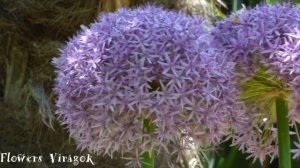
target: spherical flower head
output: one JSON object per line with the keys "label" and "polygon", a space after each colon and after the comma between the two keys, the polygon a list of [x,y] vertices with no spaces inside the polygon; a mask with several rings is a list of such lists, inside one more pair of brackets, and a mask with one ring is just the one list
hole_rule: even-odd
{"label": "spherical flower head", "polygon": [[208,49],[207,38],[208,34],[200,19],[150,6],[133,9],[121,9],[114,13],[101,14],[96,22],[91,24],[89,28],[83,27],[81,31],[69,41],[61,51],[60,57],[54,59],[54,63],[57,69],[57,75],[55,89],[58,96],[57,104],[57,114],[62,118],[62,124],[66,125],[70,134],[76,141],[79,148],[86,149],[97,154],[108,154],[113,155],[114,152],[131,153],[137,158],[146,150],[164,150],[171,153],[180,149],[173,149],[168,145],[175,142],[182,137],[191,137],[198,143],[205,144],[218,143],[223,135],[227,134],[229,127],[230,116],[233,111],[231,105],[235,102],[234,92],[235,94],[233,75],[234,63],[226,61],[216,55],[214,51]]}
{"label": "spherical flower head", "polygon": [[224,21],[220,21],[212,31],[215,36],[215,44],[223,46],[224,50],[229,57],[234,60],[239,61],[246,65],[254,66],[258,62],[272,68],[276,73],[288,76],[287,78],[293,77],[293,74],[300,74],[299,55],[299,48],[300,28],[299,23],[300,7],[289,4],[277,4],[275,5],[260,5],[253,9],[250,9],[243,12],[236,13],[229,17]]}
{"label": "spherical flower head", "polygon": [[[300,14],[300,6],[294,6],[290,4],[284,4],[268,5],[264,4],[258,6],[253,9],[248,9],[242,12],[235,13],[223,21],[218,22],[212,32],[214,37],[213,44],[223,49],[222,53],[227,59],[237,62],[237,68],[241,74],[243,80],[247,78],[252,77],[260,70],[262,66],[267,67],[269,72],[278,79],[285,85],[286,89],[293,92],[288,98],[290,112],[289,113],[290,120],[299,122],[300,100],[299,90],[300,86],[299,82],[300,72],[300,26],[299,22]],[[257,142],[257,146],[264,146],[264,149],[267,149],[265,143],[273,144],[268,141],[261,140],[263,135],[259,132],[262,130],[254,128],[256,131],[254,138],[249,137],[251,130],[246,131],[242,128],[239,135],[248,136],[248,139],[256,139],[262,143]],[[250,122],[257,121],[252,119],[255,118],[261,121],[253,124],[262,127],[271,124],[271,128],[273,124],[262,120],[275,121],[271,116],[262,116],[257,113],[253,113]],[[277,151],[273,147],[272,150],[258,153],[254,158],[258,158],[263,162],[263,157],[261,153],[265,153],[265,155],[275,156]],[[245,141],[237,144],[244,147],[244,146],[253,148],[254,141]],[[276,144],[276,130],[270,136],[270,138],[274,137],[274,144]],[[251,153],[257,150],[247,150]]]}

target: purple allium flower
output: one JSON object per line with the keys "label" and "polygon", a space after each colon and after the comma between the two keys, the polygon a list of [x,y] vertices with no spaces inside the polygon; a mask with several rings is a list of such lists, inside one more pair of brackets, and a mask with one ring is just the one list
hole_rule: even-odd
{"label": "purple allium flower", "polygon": [[[292,74],[300,74],[299,55],[299,48],[300,30],[299,17],[300,13],[299,11],[300,7],[289,4],[284,4],[282,5],[278,4],[276,5],[265,5],[257,6],[256,8],[247,10],[241,13],[235,13],[224,21],[219,22],[212,31],[216,40],[215,42],[224,47],[226,54],[231,58],[229,59],[237,60],[253,67],[257,61],[272,68],[276,75],[281,76],[282,79],[292,79],[296,76]],[[245,66],[243,67],[247,68],[249,67]]]}
{"label": "purple allium flower", "polygon": [[[62,124],[66,125],[70,134],[76,141],[79,148],[86,149],[97,154],[108,154],[112,156],[114,152],[131,153],[137,158],[146,150],[164,150],[171,153],[179,149],[171,149],[170,144],[180,137],[192,137],[197,144],[206,145],[216,144],[220,141],[221,137],[229,132],[229,125],[232,120],[241,120],[234,113],[233,107],[236,97],[235,81],[233,72],[235,64],[225,60],[209,48],[207,32],[203,25],[201,20],[178,13],[167,11],[150,6],[130,10],[121,9],[114,13],[101,14],[96,22],[90,25],[90,28],[83,27],[80,33],[71,39],[61,51],[61,55],[53,61],[57,69],[57,75],[55,89],[58,96],[57,107],[57,113],[62,119]],[[143,119],[147,119],[156,126],[154,132],[147,132],[143,125]]]}
{"label": "purple allium flower", "polygon": [[[275,5],[260,5],[253,9],[249,9],[242,12],[235,13],[223,21],[218,22],[212,30],[212,34],[214,37],[213,44],[222,49],[222,53],[228,60],[237,62],[236,68],[244,79],[253,77],[256,72],[260,69],[261,65],[270,69],[268,71],[283,82],[289,90],[293,92],[289,98],[289,115],[291,122],[295,121],[299,122],[300,100],[300,42],[300,6],[294,6],[290,4],[277,4]],[[273,144],[263,138],[264,135],[260,129],[268,127],[271,128],[273,127],[272,123],[263,121],[257,112],[255,112],[255,106],[248,115],[249,119],[248,127],[242,126],[236,130],[239,134],[234,139],[236,144],[242,149],[257,146],[265,146],[266,143]],[[254,153],[253,157],[258,158],[262,161],[262,154],[275,156],[277,150],[270,148],[274,152],[273,154],[267,151],[258,153],[254,149],[247,150],[250,154]],[[276,132],[267,131],[271,139],[276,145]],[[242,141],[238,138],[250,139],[246,141]],[[272,119],[271,115],[264,119]]]}

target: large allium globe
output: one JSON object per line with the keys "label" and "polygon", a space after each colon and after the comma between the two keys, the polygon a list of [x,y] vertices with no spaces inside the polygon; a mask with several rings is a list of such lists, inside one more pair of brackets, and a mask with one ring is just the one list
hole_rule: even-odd
{"label": "large allium globe", "polygon": [[[114,13],[101,14],[96,22],[91,24],[89,28],[84,27],[79,34],[69,40],[66,46],[61,51],[61,55],[53,61],[57,69],[57,75],[55,89],[58,96],[57,107],[57,114],[62,118],[62,122],[68,129],[71,135],[76,141],[79,148],[86,149],[97,154],[106,154],[113,155],[114,152],[131,153],[137,158],[146,150],[163,150],[170,153],[181,150],[177,148],[172,148],[170,144],[178,144],[177,140],[183,137],[192,137],[197,144],[206,145],[217,144],[223,135],[227,135],[230,123],[233,119],[232,115],[236,92],[233,72],[234,63],[226,61],[220,57],[209,47],[207,33],[201,20],[178,13],[167,11],[151,6],[129,10],[121,9]],[[146,119],[155,125],[154,132],[145,130],[143,123]],[[238,120],[238,116],[233,117]]]}
{"label": "large allium globe", "polygon": [[[278,4],[274,5],[260,5],[255,8],[236,13],[224,20],[217,23],[215,28],[213,28],[212,33],[214,37],[214,44],[221,48],[223,54],[230,60],[238,62],[237,68],[243,77],[252,77],[258,69],[258,64],[263,65],[269,68],[269,72],[282,81],[292,93],[288,101],[290,110],[289,115],[291,123],[295,121],[299,122],[300,102],[300,85],[299,81],[300,73],[300,6],[294,6],[290,4]],[[253,157],[258,158],[263,162],[265,155],[275,156],[277,153],[276,146],[271,144],[276,144],[276,131],[273,131],[272,135],[269,140],[261,140],[262,134],[260,130],[252,127],[254,124],[249,123],[249,127],[245,127],[238,130],[239,133],[235,140],[235,144],[239,145],[240,149],[252,154]],[[249,113],[250,121],[259,122],[254,125],[260,126],[266,124],[266,120],[272,118],[271,116],[264,116],[266,119],[254,120],[258,115],[254,106]]]}

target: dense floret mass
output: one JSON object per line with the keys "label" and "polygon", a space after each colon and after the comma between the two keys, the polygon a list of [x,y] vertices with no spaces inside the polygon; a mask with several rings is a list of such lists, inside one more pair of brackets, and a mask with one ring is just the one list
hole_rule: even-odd
{"label": "dense floret mass", "polygon": [[[171,144],[178,144],[177,140],[183,137],[192,138],[198,144],[205,146],[219,143],[222,136],[228,133],[231,120],[241,121],[238,115],[232,115],[236,99],[235,81],[233,72],[235,64],[218,56],[214,50],[209,48],[207,32],[201,20],[178,13],[167,11],[151,6],[132,9],[121,9],[114,13],[101,14],[96,22],[91,24],[89,28],[83,27],[80,33],[72,38],[61,51],[60,57],[54,59],[54,63],[57,69],[57,75],[55,89],[58,96],[57,107],[57,113],[62,119],[62,123],[66,125],[70,134],[76,141],[80,149],[87,149],[98,154],[108,154],[113,155],[114,152],[133,153],[135,157],[139,157],[145,150],[158,150],[162,149],[169,153],[181,150],[178,148],[174,149]],[[149,127],[145,128],[145,121],[154,127],[153,131],[149,131]]]}
{"label": "dense floret mass", "polygon": [[[227,59],[238,63],[237,68],[244,78],[251,77],[260,69],[262,65],[268,68],[270,73],[282,81],[292,93],[288,99],[290,112],[289,115],[291,122],[295,121],[299,122],[300,102],[300,86],[299,82],[300,72],[300,6],[294,6],[290,4],[277,4],[275,5],[260,5],[253,9],[249,9],[242,12],[237,12],[223,21],[218,22],[212,32],[214,39],[213,44],[222,49],[222,53]],[[276,130],[270,138],[274,140],[265,140],[261,139],[260,130],[252,126],[257,125],[261,126],[267,123],[266,120],[272,118],[272,116],[266,116],[265,121],[257,122],[257,120],[252,120],[253,124],[249,123],[250,126],[239,130],[239,136],[235,140],[235,144],[239,145],[241,149],[252,154],[255,159],[257,158],[262,162],[267,154],[273,157],[277,155],[277,150],[270,144],[276,144]],[[253,112],[252,118],[256,117],[257,113]],[[249,140],[240,140],[241,137]],[[256,107],[250,109],[254,112]],[[257,131],[253,134],[253,129]],[[252,131],[249,127],[252,127]]]}
{"label": "dense floret mass", "polygon": [[[215,28],[213,28],[212,32],[217,40],[215,42],[225,48],[224,52],[232,59],[241,62],[245,65],[253,66],[257,61],[272,68],[280,76],[286,76],[286,78],[280,77],[284,79],[292,79],[294,78],[293,74],[300,74],[299,54],[300,24],[300,7],[287,4],[282,5],[276,4],[278,5],[262,5],[255,8],[234,14],[225,20],[218,23]],[[245,68],[249,68],[249,66],[242,66]]]}

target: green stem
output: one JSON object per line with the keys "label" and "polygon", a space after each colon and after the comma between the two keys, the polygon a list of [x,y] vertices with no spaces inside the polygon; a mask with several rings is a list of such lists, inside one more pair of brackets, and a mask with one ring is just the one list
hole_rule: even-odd
{"label": "green stem", "polygon": [[266,2],[269,4],[281,3],[286,2],[288,1],[285,0],[267,0]]}
{"label": "green stem", "polygon": [[154,168],[154,157],[155,159],[153,152],[145,152],[142,156],[143,158],[141,162],[141,167],[144,168]]}
{"label": "green stem", "polygon": [[236,157],[237,159],[238,153],[238,152],[236,148],[231,148],[230,154],[229,155],[227,159],[226,160],[227,164],[226,164],[225,168],[231,168],[235,166],[235,162],[237,162]]}
{"label": "green stem", "polygon": [[232,11],[235,12],[242,8],[242,0],[233,0],[231,1],[232,5]]}
{"label": "green stem", "polygon": [[[230,150],[228,155],[226,156],[228,157],[222,157],[219,161],[217,165],[217,168],[229,168],[238,167],[238,165],[241,165],[243,161],[242,157],[239,152],[235,147],[230,147]],[[226,153],[228,153],[227,151]]]}
{"label": "green stem", "polygon": [[[154,166],[155,156],[153,151],[147,151],[142,154],[141,166],[143,168],[154,168]],[[154,132],[156,127],[155,123],[151,122],[149,119],[145,119],[144,117],[143,122],[143,132],[152,133]]]}
{"label": "green stem", "polygon": [[297,124],[295,121],[294,125],[296,132],[296,134],[298,142],[300,142],[300,136]]}
{"label": "green stem", "polygon": [[279,150],[279,168],[291,168],[291,164],[290,145],[289,124],[288,117],[287,119],[288,112],[288,108],[287,103],[283,98],[279,97],[277,98],[276,99],[276,106],[277,124],[278,128],[277,129],[277,134]]}

